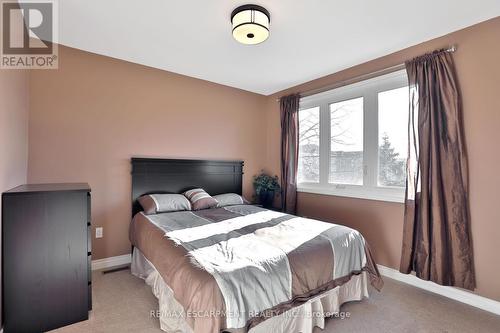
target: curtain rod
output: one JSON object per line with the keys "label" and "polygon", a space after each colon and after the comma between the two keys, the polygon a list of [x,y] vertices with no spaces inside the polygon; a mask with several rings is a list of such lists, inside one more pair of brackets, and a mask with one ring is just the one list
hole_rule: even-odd
{"label": "curtain rod", "polygon": [[[405,62],[400,64],[396,65],[375,71],[370,73],[364,74],[342,81],[318,88],[310,90],[300,93],[300,97],[306,97],[320,93],[330,90],[338,88],[361,81],[398,71],[399,70],[405,69]],[[457,49],[456,45],[452,45],[452,46],[445,50],[445,52],[454,53]],[[281,100],[278,97],[276,100],[277,101]]]}

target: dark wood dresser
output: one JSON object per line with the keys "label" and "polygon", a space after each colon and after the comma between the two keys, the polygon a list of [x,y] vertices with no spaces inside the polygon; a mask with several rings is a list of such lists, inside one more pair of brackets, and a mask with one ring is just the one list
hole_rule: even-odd
{"label": "dark wood dresser", "polygon": [[4,332],[42,332],[80,321],[88,319],[88,312],[91,308],[91,193],[88,184],[79,183],[71,184],[30,184],[17,187],[2,194],[2,240],[3,310]]}

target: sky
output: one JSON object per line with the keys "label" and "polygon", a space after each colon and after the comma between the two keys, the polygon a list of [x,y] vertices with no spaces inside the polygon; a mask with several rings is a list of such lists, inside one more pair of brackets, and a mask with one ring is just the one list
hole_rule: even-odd
{"label": "sky", "polygon": [[409,106],[408,87],[404,87],[380,93],[378,97],[379,108],[379,146],[382,139],[383,133],[386,132],[389,136],[390,141],[396,152],[398,152],[402,158],[406,158],[407,153],[408,131],[408,112]]}

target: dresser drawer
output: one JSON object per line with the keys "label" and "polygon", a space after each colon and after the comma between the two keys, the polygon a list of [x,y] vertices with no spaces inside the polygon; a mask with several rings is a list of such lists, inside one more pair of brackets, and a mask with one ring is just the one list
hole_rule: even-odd
{"label": "dresser drawer", "polygon": [[89,311],[92,310],[92,286],[91,282],[88,286],[88,309]]}
{"label": "dresser drawer", "polygon": [[91,222],[91,194],[89,191],[87,194],[87,221],[86,221],[89,225]]}
{"label": "dresser drawer", "polygon": [[90,253],[92,252],[92,230],[91,225],[89,222],[87,225],[87,252]]}
{"label": "dresser drawer", "polygon": [[87,279],[89,283],[91,282],[92,278],[91,261],[91,256],[90,254],[86,257],[88,258],[87,261],[87,265],[88,279]]}

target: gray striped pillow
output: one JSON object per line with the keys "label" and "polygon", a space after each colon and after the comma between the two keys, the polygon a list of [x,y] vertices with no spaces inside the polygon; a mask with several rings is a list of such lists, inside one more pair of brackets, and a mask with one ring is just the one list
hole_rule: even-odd
{"label": "gray striped pillow", "polygon": [[193,210],[197,210],[206,209],[218,206],[218,201],[212,197],[206,192],[200,188],[189,190],[183,193],[189,200],[191,204]]}
{"label": "gray striped pillow", "polygon": [[144,212],[146,215],[167,212],[191,210],[191,206],[189,201],[186,197],[181,194],[152,194],[148,195],[141,196],[138,200],[142,207]]}

